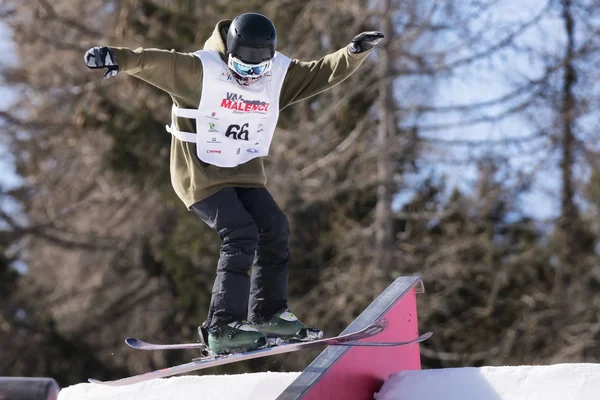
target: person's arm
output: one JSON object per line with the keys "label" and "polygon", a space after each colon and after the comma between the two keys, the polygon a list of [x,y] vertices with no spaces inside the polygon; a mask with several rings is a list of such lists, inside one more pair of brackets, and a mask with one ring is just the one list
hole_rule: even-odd
{"label": "person's arm", "polygon": [[320,93],[338,84],[353,74],[365,60],[373,47],[383,39],[383,35],[379,32],[363,32],[355,37],[349,45],[316,61],[306,62],[293,60],[289,67],[281,92],[280,101],[280,108],[283,109],[289,105]]}
{"label": "person's arm", "polygon": [[135,50],[122,47],[94,47],[87,52],[85,58],[86,65],[92,69],[106,68],[105,78],[110,78],[118,73],[123,72],[141,79],[174,96],[180,96],[196,89],[202,82],[202,65],[200,59],[193,54],[155,49],[147,49],[139,48]]}

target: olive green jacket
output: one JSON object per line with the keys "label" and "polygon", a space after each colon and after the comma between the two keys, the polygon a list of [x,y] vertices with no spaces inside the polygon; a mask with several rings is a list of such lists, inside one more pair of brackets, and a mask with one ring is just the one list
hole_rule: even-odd
{"label": "olive green jacket", "polygon": [[[176,106],[183,108],[197,108],[202,94],[202,65],[200,59],[191,53],[184,53],[155,49],[132,49],[117,47],[109,47],[116,57],[120,72],[124,72],[143,80],[170,94]],[[194,143],[182,142],[173,136],[171,147],[171,161],[170,170],[172,184],[176,193],[188,208],[193,204],[210,196],[225,187],[264,187],[267,181],[262,158],[257,158],[233,168],[221,168],[204,163],[197,157]],[[363,63],[369,52],[351,55],[345,47],[336,52],[328,55],[317,61],[307,62],[293,60],[289,67],[280,94],[280,109],[329,89],[350,76]],[[218,51],[226,63],[226,45],[224,39],[231,20],[223,20],[218,23],[211,37],[206,41],[204,49]],[[180,131],[195,132],[194,121],[186,118],[175,118],[175,125]]]}

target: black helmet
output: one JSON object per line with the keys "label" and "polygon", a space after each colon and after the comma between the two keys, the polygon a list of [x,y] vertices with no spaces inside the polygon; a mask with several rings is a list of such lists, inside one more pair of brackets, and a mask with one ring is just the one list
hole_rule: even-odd
{"label": "black helmet", "polygon": [[271,21],[264,15],[256,13],[245,13],[236,17],[232,22],[228,30],[227,37],[227,52],[244,63],[253,64],[259,64],[274,57],[276,49],[277,36],[275,27]]}

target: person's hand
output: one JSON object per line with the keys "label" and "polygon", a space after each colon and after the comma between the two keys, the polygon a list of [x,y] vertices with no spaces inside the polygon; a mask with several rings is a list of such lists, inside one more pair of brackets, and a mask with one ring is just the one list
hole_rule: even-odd
{"label": "person's hand", "polygon": [[353,54],[358,54],[370,50],[374,47],[384,38],[384,34],[378,31],[370,31],[368,32],[363,32],[354,37],[351,42],[349,46],[349,52]]}
{"label": "person's hand", "polygon": [[84,58],[85,64],[91,69],[101,69],[106,68],[107,70],[104,75],[104,79],[108,79],[114,76],[118,73],[119,69],[116,58],[108,47],[93,47],[86,52]]}

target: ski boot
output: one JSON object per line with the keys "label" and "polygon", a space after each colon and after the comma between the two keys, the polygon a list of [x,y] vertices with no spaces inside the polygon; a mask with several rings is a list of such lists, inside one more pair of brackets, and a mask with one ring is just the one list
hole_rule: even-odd
{"label": "ski boot", "polygon": [[240,353],[257,349],[266,346],[267,342],[265,336],[250,324],[245,321],[237,321],[219,326],[213,329],[208,330],[206,324],[199,327],[198,330],[201,342],[207,346],[207,351],[203,352],[203,356],[209,356],[217,354]]}
{"label": "ski boot", "polygon": [[257,330],[269,339],[276,339],[275,341],[269,340],[269,345],[277,345],[289,342],[308,341],[322,338],[323,334],[320,330],[312,328],[308,328],[292,313],[288,310],[283,310],[276,313],[270,320],[260,323],[254,325]]}

